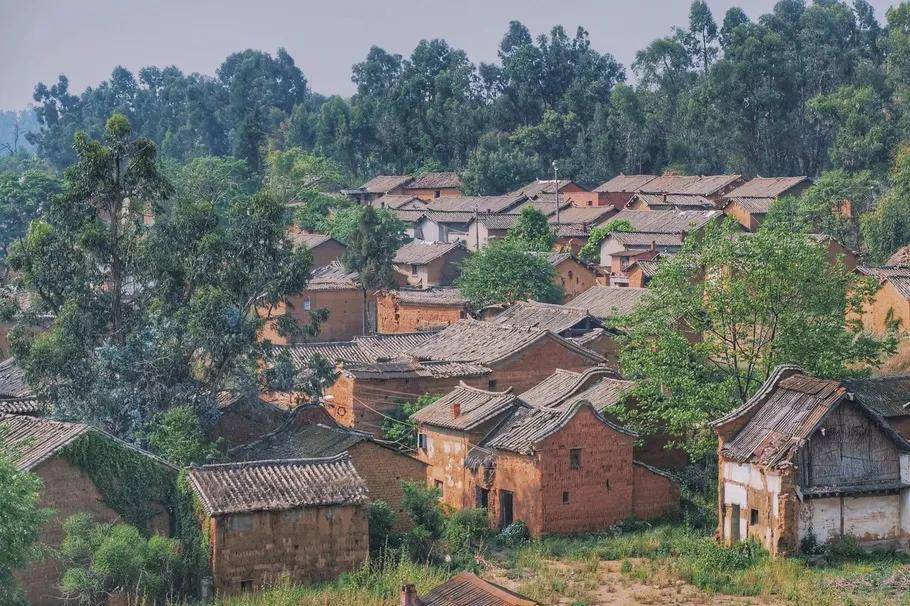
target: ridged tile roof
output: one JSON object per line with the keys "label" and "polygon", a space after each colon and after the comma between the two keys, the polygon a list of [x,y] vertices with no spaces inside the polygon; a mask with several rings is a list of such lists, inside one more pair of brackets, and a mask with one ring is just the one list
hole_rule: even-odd
{"label": "ridged tile roof", "polygon": [[910,268],[894,267],[876,267],[862,266],[856,268],[860,273],[875,277],[881,282],[887,282],[891,284],[900,295],[906,299],[910,299]]}
{"label": "ridged tile roof", "polygon": [[910,246],[904,246],[895,251],[886,262],[884,266],[891,267],[901,267],[910,268]]}
{"label": "ridged tile roof", "polygon": [[[551,179],[545,180],[536,180],[512,192],[511,195],[524,195],[528,197],[535,197],[541,194],[555,194],[557,190],[557,182]],[[573,183],[572,181],[560,179],[558,182],[558,189],[560,190]]]}
{"label": "ridged tile roof", "polygon": [[736,204],[746,212],[750,214],[764,215],[768,213],[776,200],[773,198],[744,198],[740,197],[734,198],[730,197],[725,199],[727,203]]}
{"label": "ridged tile roof", "polygon": [[595,285],[571,299],[568,303],[571,307],[586,309],[591,315],[604,319],[627,315],[633,312],[648,292],[647,288],[615,287]]}
{"label": "ridged tile roof", "polygon": [[0,362],[0,398],[23,398],[32,396],[32,392],[25,380],[25,373],[16,363],[13,357]]}
{"label": "ridged tile roof", "polygon": [[313,270],[312,275],[306,287],[307,290],[348,290],[359,289],[359,275],[355,272],[347,272],[339,261],[334,261],[327,265],[319,267]]}
{"label": "ridged tile roof", "polygon": [[227,459],[236,462],[334,457],[346,452],[352,447],[360,442],[373,440],[370,435],[350,429],[319,424],[303,423],[294,416],[274,431],[252,442],[235,447],[227,452]]}
{"label": "ridged tile roof", "polygon": [[673,194],[659,194],[637,193],[632,200],[639,199],[650,208],[661,207],[674,207],[680,210],[710,210],[715,208],[715,204],[703,196],[697,195]]}
{"label": "ridged tile roof", "polygon": [[791,189],[808,181],[808,178],[804,176],[798,176],[794,177],[772,177],[766,178],[760,177],[754,178],[728,192],[725,197],[734,198],[776,198],[786,193]]}
{"label": "ridged tile roof", "polygon": [[437,198],[428,203],[428,210],[439,212],[456,212],[473,214],[475,210],[480,213],[500,213],[518,204],[523,198],[515,196],[506,195],[502,196],[449,196]]}
{"label": "ridged tile roof", "polygon": [[420,600],[423,606],[539,606],[539,603],[484,580],[471,573],[463,572],[435,588]]}
{"label": "ridged tile roof", "polygon": [[488,391],[468,386],[462,382],[458,387],[436,401],[413,414],[410,419],[419,424],[424,424],[451,429],[469,431],[499,416],[509,412],[523,404],[511,391],[499,392]]}
{"label": "ridged tile roof", "polygon": [[657,178],[657,175],[646,175],[642,174],[636,175],[628,175],[620,174],[597,187],[592,191],[604,193],[633,193],[639,191],[647,183]]}
{"label": "ridged tile roof", "polygon": [[709,196],[742,179],[740,175],[710,175],[706,176],[684,175],[663,175],[645,183],[640,187],[640,191],[645,193],[672,194],[680,194]]}
{"label": "ridged tile roof", "polygon": [[412,181],[413,177],[406,175],[377,175],[359,187],[369,193],[375,193],[384,194],[397,188],[405,185]]}
{"label": "ridged tile roof", "polygon": [[418,333],[401,333],[395,334],[359,336],[350,341],[305,343],[287,346],[293,362],[299,366],[305,366],[316,352],[331,361],[370,363],[383,359],[391,359],[400,357],[407,351],[427,341],[433,335],[432,331]]}
{"label": "ridged tile roof", "polygon": [[366,484],[356,471],[348,455],[342,454],[335,457],[260,461],[209,465],[191,468],[188,475],[191,484],[207,514],[215,516],[225,514],[264,511],[276,511],[314,506],[341,505],[359,505],[367,502],[368,492]]}
{"label": "ridged tile roof", "polygon": [[296,246],[302,246],[309,250],[311,250],[334,239],[329,234],[307,233],[297,231],[289,237]]}
{"label": "ridged tile roof", "polygon": [[[561,224],[587,224],[595,226],[617,212],[612,206],[579,207],[571,206],[560,211],[559,218]],[[556,223],[556,213],[549,215],[549,223]]]}
{"label": "ridged tile roof", "polygon": [[467,305],[468,301],[457,287],[434,287],[427,289],[403,289],[390,291],[388,292],[402,303],[416,305],[430,305],[461,306]]}
{"label": "ridged tile roof", "polygon": [[[518,215],[526,208],[533,208],[548,217],[555,216],[556,210],[556,198],[555,194],[542,194],[532,199],[529,199],[509,209],[506,213]],[[564,196],[560,196],[559,202],[560,214],[567,212],[573,208],[571,202],[566,200]]]}
{"label": "ridged tile roof", "polygon": [[[559,408],[581,399],[589,399],[598,411],[608,406],[617,403],[622,393],[634,386],[633,382],[620,379],[615,371],[602,365],[580,372],[559,369],[538,384],[519,395],[520,399],[531,406],[541,408]],[[582,397],[585,392],[588,397]]]}
{"label": "ridged tile roof", "polygon": [[387,194],[371,201],[370,206],[377,209],[383,208],[391,210],[422,210],[426,208],[426,203],[413,195],[403,194]]}
{"label": "ridged tile roof", "polygon": [[30,397],[25,398],[18,398],[14,399],[0,400],[0,413],[36,416],[44,416],[49,412],[50,406],[48,402]]}
{"label": "ridged tile roof", "polygon": [[498,324],[520,328],[542,328],[558,334],[583,324],[588,328],[600,325],[600,321],[589,313],[585,309],[555,304],[540,303],[535,301],[522,301],[513,305],[495,317],[493,321]]}
{"label": "ridged tile roof", "polygon": [[683,244],[683,240],[680,234],[672,233],[653,233],[631,232],[613,232],[606,237],[614,240],[626,247],[631,248],[646,248],[651,246],[674,247],[681,248]]}
{"label": "ridged tile roof", "polygon": [[723,216],[722,212],[717,210],[703,211],[684,211],[670,210],[644,211],[624,209],[609,219],[604,225],[608,225],[616,221],[628,221],[636,232],[661,233],[678,234],[684,232],[689,232],[699,229],[711,221]]}
{"label": "ridged tile roof", "polygon": [[451,243],[431,242],[426,242],[415,240],[399,248],[393,261],[395,264],[406,264],[425,265],[454,251],[465,250],[463,246],[456,242]]}
{"label": "ridged tile roof", "polygon": [[431,189],[454,188],[461,188],[462,182],[458,173],[452,172],[429,172],[418,176],[406,186],[406,189]]}

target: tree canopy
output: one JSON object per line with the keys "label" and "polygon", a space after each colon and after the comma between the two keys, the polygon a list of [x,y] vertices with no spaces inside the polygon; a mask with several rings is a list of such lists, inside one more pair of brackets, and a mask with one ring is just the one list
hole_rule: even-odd
{"label": "tree canopy", "polygon": [[562,288],[555,283],[555,270],[544,254],[530,252],[520,244],[508,239],[503,239],[492,243],[466,259],[463,263],[461,273],[457,285],[461,292],[470,302],[473,308],[478,309],[495,304],[511,304],[520,300],[532,299],[540,302],[559,303],[563,297]]}

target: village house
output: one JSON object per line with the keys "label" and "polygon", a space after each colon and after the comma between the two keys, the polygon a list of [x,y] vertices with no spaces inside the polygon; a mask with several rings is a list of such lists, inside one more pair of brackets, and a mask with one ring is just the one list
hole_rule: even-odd
{"label": "village house", "polygon": [[346,248],[344,244],[330,236],[326,234],[308,233],[298,230],[294,230],[290,236],[292,243],[297,247],[303,247],[310,251],[313,259],[313,268],[325,266],[340,260]]}
{"label": "village house", "polygon": [[[346,362],[340,366],[339,376],[327,392],[332,400],[326,404],[329,411],[339,424],[379,435],[383,418],[395,410],[399,403],[426,394],[440,394],[448,392],[461,381],[493,390],[510,387],[516,390],[527,389],[551,373],[555,368],[582,369],[602,363],[603,357],[591,350],[543,329],[518,329],[487,322],[464,319],[440,331],[426,336],[419,345],[369,362]],[[414,340],[414,336],[394,335]]]}
{"label": "village house", "polygon": [[[128,444],[101,430],[85,424],[57,421],[24,415],[0,414],[0,432],[3,436],[4,453],[20,471],[30,472],[42,480],[38,506],[52,511],[52,518],[42,526],[39,542],[51,549],[59,548],[64,538],[63,522],[70,516],[79,513],[90,514],[95,523],[111,523],[123,521],[123,513],[112,509],[110,497],[104,493],[105,487],[96,484],[92,479],[94,470],[86,469],[84,460],[77,453],[87,451],[105,452],[118,459],[118,465],[107,469],[102,473],[113,474],[105,479],[113,483],[136,480],[117,476],[134,464],[147,465],[153,470],[146,479],[150,486],[171,484],[176,480],[177,470],[167,462]],[[60,561],[48,554],[15,573],[29,603],[35,606],[56,605],[65,601],[58,584],[63,571]],[[142,510],[144,524],[138,524],[133,515],[130,521],[149,534],[170,535],[171,494],[157,494],[151,489]]]}
{"label": "village house", "polygon": [[594,206],[598,204],[598,196],[584,187],[572,181],[566,180],[538,179],[509,193],[512,195],[519,195],[534,198],[544,195],[554,195],[559,194],[560,198],[566,198],[572,205],[581,207]]}
{"label": "village house", "polygon": [[890,332],[904,334],[910,331],[910,268],[896,266],[876,267],[860,266],[856,268],[860,274],[876,281],[878,286],[871,300],[863,305],[861,319],[864,329],[875,334],[881,335]]}
{"label": "village house", "polygon": [[588,289],[596,283],[599,273],[594,267],[583,262],[570,252],[552,252],[548,253],[539,253],[546,256],[548,262],[554,267],[555,273],[554,282],[561,287],[564,293],[564,300],[569,300],[578,294]]}
{"label": "village house", "polygon": [[[910,444],[886,421],[880,408],[895,406],[888,389],[882,399],[877,392],[882,383],[842,382],[816,378],[791,365],[777,368],[756,394],[745,404],[711,424],[719,436],[718,534],[725,545],[753,537],[775,556],[797,553],[806,541],[824,543],[850,535],[862,546],[889,546],[907,549],[910,523],[906,515],[910,494]],[[904,388],[900,402],[907,400]]]}
{"label": "village house", "polygon": [[401,590],[400,606],[540,606],[539,603],[479,577],[469,572],[461,572],[448,581],[436,587],[423,597],[419,597],[414,584],[404,584]]}
{"label": "village house", "polygon": [[[469,225],[476,215],[473,211],[437,211],[429,210],[425,211],[403,211],[407,213],[420,213],[413,221],[412,238],[426,242],[456,243],[461,242],[467,246],[469,242]],[[402,212],[396,211],[396,216]]]}
{"label": "village house", "polygon": [[653,254],[642,254],[633,258],[631,263],[626,268],[624,272],[629,287],[638,288],[646,288],[653,277],[657,273],[659,262],[669,256],[655,251]]}
{"label": "village house", "polygon": [[602,204],[611,202],[617,210],[625,208],[636,194],[696,196],[706,198],[718,209],[722,205],[721,201],[726,194],[743,183],[741,175],[715,175],[705,176],[665,174],[661,176],[647,175],[619,175],[599,186],[594,191],[598,193]]}
{"label": "village house", "polygon": [[424,289],[439,286],[450,286],[460,274],[460,266],[463,260],[468,256],[468,252],[464,245],[460,243],[428,242],[416,240],[400,247],[393,260],[393,265],[402,286]]}
{"label": "village house", "polygon": [[428,202],[443,197],[452,197],[461,195],[462,182],[458,174],[453,172],[428,172],[416,177],[404,186],[404,193]]}
{"label": "village house", "polygon": [[405,175],[377,175],[356,189],[342,190],[342,193],[361,204],[368,204],[377,198],[390,194],[395,195],[401,195],[405,193],[405,186],[413,181],[413,177]]}
{"label": "village house", "polygon": [[571,307],[584,309],[593,316],[605,321],[629,315],[641,304],[643,298],[647,293],[647,289],[643,288],[595,285],[576,296],[567,303]]}
{"label": "village house", "polygon": [[383,209],[391,211],[400,210],[424,210],[428,207],[426,202],[415,196],[407,194],[388,194],[370,201],[369,205],[375,209]]}
{"label": "village house", "polygon": [[811,185],[811,181],[805,176],[789,177],[755,178],[728,192],[723,199],[722,206],[724,213],[733,218],[746,229],[752,232],[756,231],[769,211],[773,203],[782,196],[795,196],[801,194]]}
{"label": "village house", "polygon": [[[280,303],[274,307],[259,309],[260,315],[267,319],[259,337],[274,344],[284,344],[316,339],[322,341],[347,340],[355,336],[366,334],[372,325],[372,316],[368,313],[367,324],[364,324],[364,308],[366,304],[357,273],[347,272],[337,260],[325,266],[315,268],[306,287],[300,294],[290,297],[287,303]],[[302,330],[312,324],[312,315],[318,310],[326,310],[329,316],[319,324],[318,337],[309,337]],[[278,327],[281,316],[288,316],[301,331],[290,337],[280,334]]]}
{"label": "village house", "polygon": [[334,457],[276,460],[206,465],[189,469],[188,480],[201,509],[203,530],[208,538],[212,582],[216,595],[228,595],[265,588],[285,579],[293,583],[304,584],[327,580],[360,567],[368,558],[368,489],[346,453]]}
{"label": "village house", "polygon": [[632,210],[640,210],[644,211],[653,210],[714,210],[716,205],[710,200],[702,196],[677,194],[657,194],[635,193],[625,208]]}
{"label": "village house", "polygon": [[657,175],[625,175],[621,173],[597,187],[593,191],[598,194],[598,202],[600,206],[607,206],[619,210],[625,208],[635,193],[639,192],[642,186],[653,179],[657,178]]}
{"label": "village house", "polygon": [[259,439],[228,451],[227,459],[234,462],[294,459],[331,458],[347,453],[357,472],[367,485],[370,501],[382,501],[388,504],[396,514],[396,527],[400,530],[408,526],[408,518],[403,506],[403,495],[402,482],[424,482],[426,477],[426,463],[398,450],[397,445],[378,440],[369,434],[341,427],[330,421],[326,423],[311,423],[305,415],[294,414],[285,424]]}
{"label": "village house", "polygon": [[472,218],[467,227],[466,245],[470,251],[476,252],[497,240],[504,239],[517,221],[519,215],[508,213],[497,213],[493,214],[480,214]]}
{"label": "village house", "polygon": [[453,287],[438,287],[423,290],[407,289],[382,291],[376,294],[376,312],[377,332],[381,334],[408,333],[435,330],[448,326],[467,316],[468,300],[462,296],[459,290]]}
{"label": "village house", "polygon": [[512,391],[497,392],[471,387],[463,383],[440,399],[411,416],[418,426],[418,455],[429,463],[427,483],[441,491],[441,501],[454,508],[485,507],[496,526],[503,527],[518,519],[525,522],[534,536],[552,533],[572,533],[601,530],[630,517],[648,518],[666,515],[679,509],[679,486],[666,474],[633,459],[636,434],[611,422],[597,410],[615,403],[630,384],[617,378],[606,368],[563,374],[560,370],[519,396]]}
{"label": "village house", "polygon": [[660,254],[671,255],[681,250],[685,234],[662,233],[623,232],[617,231],[609,234],[601,241],[600,252],[600,259],[601,267],[609,271],[609,284],[615,286],[630,286],[629,268],[638,260],[650,259]]}

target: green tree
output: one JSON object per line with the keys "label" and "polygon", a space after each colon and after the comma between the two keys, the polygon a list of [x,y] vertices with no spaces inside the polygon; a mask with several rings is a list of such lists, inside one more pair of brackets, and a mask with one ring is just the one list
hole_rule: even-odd
{"label": "green tree", "polygon": [[537,301],[554,303],[562,301],[563,295],[562,288],[555,283],[555,270],[544,255],[529,252],[511,241],[501,240],[493,243],[471,256],[463,262],[462,271],[457,284],[462,293],[476,310],[489,305],[501,303],[510,304],[520,300],[532,299]]}
{"label": "green tree", "polygon": [[0,256],[5,257],[11,244],[16,240],[24,236],[29,223],[49,208],[51,201],[62,191],[62,182],[56,175],[46,169],[30,168],[20,174],[10,171],[0,171]]}
{"label": "green tree", "polygon": [[488,133],[481,138],[479,144],[468,160],[462,177],[464,194],[469,195],[498,195],[512,191],[536,178],[542,166],[539,158],[533,154],[527,154],[500,134]]}
{"label": "green tree", "polygon": [[[251,385],[263,347],[256,339],[261,321],[255,310],[276,305],[304,288],[312,259],[306,250],[295,251],[286,236],[288,221],[284,207],[264,194],[237,199],[220,218],[207,199],[167,205],[161,202],[172,190],[156,168],[154,144],[144,139],[132,139],[125,118],[114,116],[103,142],[77,137],[78,163],[67,171],[65,191],[42,220],[33,221],[25,238],[14,246],[9,258],[20,286],[36,293],[42,304],[55,315],[48,331],[36,335],[14,330],[13,347],[32,387],[69,416],[100,422],[116,434],[131,437],[158,413],[180,403],[203,409],[215,407],[214,396],[220,389]],[[156,214],[152,226],[145,220],[148,212]]]}
{"label": "green tree", "polygon": [[48,518],[48,513],[40,508],[39,504],[41,481],[37,476],[19,470],[13,460],[14,452],[4,444],[4,428],[0,424],[0,602],[12,606],[25,605],[25,601],[13,576],[13,571],[26,565],[40,555],[37,546],[41,527]]}
{"label": "green tree", "polygon": [[527,250],[532,251],[549,252],[553,247],[556,241],[556,235],[549,224],[546,216],[540,211],[533,207],[526,207],[522,211],[515,223],[508,231],[507,239]]}
{"label": "green tree", "polygon": [[847,170],[876,169],[887,164],[894,137],[885,102],[871,86],[855,86],[845,85],[830,93],[818,96],[808,101],[808,108],[819,125],[828,130],[833,141],[828,151],[832,164]]}
{"label": "green tree", "polygon": [[706,423],[746,401],[779,364],[798,364],[815,376],[838,378],[873,368],[887,344],[861,333],[861,327],[852,319],[870,295],[869,286],[841,263],[830,263],[826,248],[791,228],[763,229],[751,236],[737,235],[729,225],[710,226],[701,237],[688,238],[682,251],[660,267],[641,306],[625,321],[620,362],[625,375],[637,382],[630,394],[635,406],[620,406],[613,412],[645,434],[666,431],[695,456],[710,454],[717,444]]}
{"label": "green tree", "polygon": [[223,216],[231,205],[254,194],[258,188],[257,181],[250,172],[245,161],[227,157],[204,156],[193,159],[183,164],[170,160],[162,161],[162,169],[174,188],[173,201],[179,203],[209,202]]}
{"label": "green tree", "polygon": [[157,535],[147,538],[143,537],[135,527],[127,524],[94,524],[89,514],[75,514],[64,522],[64,539],[60,547],[60,557],[65,568],[61,578],[61,588],[67,597],[87,606],[105,603],[116,594],[125,594],[141,601],[147,600],[153,604],[164,604],[167,597],[174,594],[182,575],[182,565],[179,542]]}
{"label": "green tree", "polygon": [[178,466],[200,465],[214,460],[218,455],[217,447],[209,441],[204,432],[197,412],[191,406],[179,405],[156,415],[145,435],[150,450]]}
{"label": "green tree", "polygon": [[286,151],[270,151],[266,158],[265,187],[271,196],[283,203],[301,199],[315,192],[336,187],[343,182],[340,169],[329,159],[304,151],[299,148],[292,148]]}
{"label": "green tree", "polygon": [[903,145],[897,152],[889,179],[890,187],[876,202],[875,206],[871,211],[860,217],[860,230],[862,235],[864,248],[871,260],[881,263],[897,249],[910,243],[910,145]]}
{"label": "green tree", "polygon": [[600,258],[600,247],[601,243],[610,233],[617,232],[630,232],[634,231],[633,225],[625,220],[616,220],[611,222],[606,225],[592,229],[586,242],[579,252],[579,256],[583,259],[590,262],[599,262]]}
{"label": "green tree", "polygon": [[413,401],[399,402],[389,416],[382,421],[382,434],[384,439],[397,444],[402,450],[413,451],[417,449],[417,425],[410,418],[413,414],[433,403],[441,397],[440,395],[424,394]]}
{"label": "green tree", "polygon": [[404,224],[385,210],[378,211],[368,206],[363,208],[358,227],[349,238],[342,259],[345,268],[350,272],[357,272],[363,295],[363,328],[365,334],[369,329],[367,318],[367,294],[379,289],[393,287],[395,283],[395,276],[392,262],[398,249],[404,244],[407,238],[404,232]]}

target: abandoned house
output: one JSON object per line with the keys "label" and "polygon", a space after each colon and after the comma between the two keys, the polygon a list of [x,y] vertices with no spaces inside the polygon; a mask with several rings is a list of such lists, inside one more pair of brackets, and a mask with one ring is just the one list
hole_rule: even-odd
{"label": "abandoned house", "polygon": [[861,266],[856,269],[861,274],[877,281],[878,287],[870,301],[864,304],[861,319],[864,328],[873,333],[881,335],[891,331],[902,334],[910,332],[910,268],[900,267],[875,267]]}
{"label": "abandoned house", "polygon": [[360,476],[365,482],[369,491],[370,500],[381,500],[390,505],[396,514],[396,525],[400,530],[407,526],[408,519],[403,507],[403,497],[402,482],[424,482],[426,477],[426,465],[421,461],[397,449],[395,445],[376,439],[369,434],[341,427],[334,423],[311,423],[306,417],[294,414],[283,426],[257,440],[233,449],[227,453],[228,460],[237,462],[263,460],[319,458],[333,457],[346,453]]}
{"label": "abandoned house", "polygon": [[854,384],[811,377],[792,365],[777,368],[756,394],[745,404],[712,424],[719,437],[718,532],[725,545],[752,537],[775,555],[795,554],[807,540],[823,543],[851,535],[863,546],[885,545],[906,548],[910,524],[906,514],[910,500],[910,444],[894,430],[877,407],[894,405],[877,397],[873,384]]}
{"label": "abandoned house", "polygon": [[544,255],[555,271],[554,282],[561,287],[564,293],[564,301],[568,301],[580,293],[588,289],[595,284],[600,274],[594,266],[585,263],[569,252],[538,253]]}
{"label": "abandoned house", "polygon": [[393,266],[397,274],[398,281],[401,286],[423,289],[440,286],[450,286],[460,274],[460,264],[469,254],[463,243],[428,242],[416,240],[399,248],[393,260]]}
{"label": "abandoned house", "polygon": [[483,579],[469,572],[461,572],[448,581],[440,584],[423,597],[419,597],[414,584],[406,584],[401,588],[400,606],[540,606],[537,602],[508,590],[498,585]]}
{"label": "abandoned house", "polygon": [[344,244],[327,234],[307,233],[295,228],[290,235],[290,238],[295,247],[303,247],[310,251],[313,259],[312,267],[316,268],[325,266],[340,260],[346,248]]}
{"label": "abandoned house", "polygon": [[358,568],[368,558],[368,489],[346,453],[335,457],[277,460],[207,465],[190,468],[188,478],[201,509],[203,530],[208,539],[212,580],[216,595],[226,595],[265,588],[283,579],[302,584],[323,581]]}
{"label": "abandoned house", "polygon": [[580,374],[561,375],[559,371],[537,386],[517,396],[513,391],[495,392],[461,385],[411,417],[418,425],[418,455],[428,463],[427,483],[441,492],[442,501],[453,508],[485,507],[494,523],[503,528],[515,520],[524,520],[533,535],[601,530],[630,517],[653,518],[678,510],[680,490],[670,476],[634,459],[635,434],[607,420],[588,398],[596,399],[599,409],[615,403],[629,384],[613,377],[607,368]]}
{"label": "abandoned house", "polygon": [[[38,418],[33,416],[0,414],[0,431],[3,435],[3,449],[18,469],[35,474],[42,480],[39,506],[53,511],[52,516],[42,528],[38,541],[52,549],[58,548],[64,537],[63,523],[70,515],[87,512],[97,523],[114,523],[126,518],[146,533],[169,535],[171,526],[170,509],[172,496],[170,491],[156,488],[171,485],[176,479],[177,470],[168,463],[89,425]],[[119,474],[130,467],[134,460],[141,459],[140,465],[150,464],[148,500],[130,511],[118,511],[113,508],[114,496],[105,493],[105,487],[94,483],[88,466],[97,462],[88,460],[87,453],[104,453],[118,458],[123,464],[109,469],[109,473]],[[63,567],[57,559],[49,555],[15,572],[29,603],[35,606],[55,605],[65,601],[58,586]],[[106,478],[115,485],[119,482],[134,481],[132,477],[117,477]]]}
{"label": "abandoned house", "polygon": [[[302,330],[312,323],[312,314],[318,310],[327,310],[328,316],[320,325],[318,337],[320,341],[346,340],[368,333],[373,319],[359,283],[359,277],[356,272],[347,272],[338,261],[322,267],[315,268],[306,287],[300,294],[290,297],[287,303],[280,303],[273,307],[260,309],[259,313],[266,321],[261,333],[261,338],[279,345],[311,340]],[[288,316],[301,331],[291,337],[279,333],[279,317]],[[364,305],[369,309],[365,321]]]}
{"label": "abandoned house", "polygon": [[[426,394],[440,394],[448,392],[462,381],[494,390],[499,387],[526,390],[558,368],[582,369],[602,363],[604,358],[593,351],[546,330],[538,329],[518,329],[487,322],[465,319],[422,339],[422,343],[399,353],[365,363],[349,362],[342,364],[337,380],[326,392],[333,398],[327,407],[340,424],[379,435],[383,416],[394,410],[401,400]],[[394,335],[414,339],[414,336]]]}
{"label": "abandoned house", "polygon": [[448,326],[467,316],[468,300],[463,297],[458,289],[453,287],[437,287],[424,290],[408,289],[381,291],[376,294],[376,313],[377,331],[381,334],[406,333],[435,330]]}

